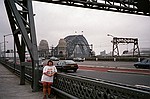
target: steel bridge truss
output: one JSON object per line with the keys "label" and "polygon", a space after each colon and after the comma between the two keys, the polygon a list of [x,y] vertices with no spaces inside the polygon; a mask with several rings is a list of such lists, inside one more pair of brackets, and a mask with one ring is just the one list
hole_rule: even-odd
{"label": "steel bridge truss", "polygon": [[57,4],[72,6],[87,8],[94,9],[109,11],[119,12],[124,13],[134,14],[141,15],[150,16],[150,1],[148,0],[33,0],[36,1],[45,2]]}
{"label": "steel bridge truss", "polygon": [[[77,57],[89,57],[90,55],[91,50],[89,46],[90,46],[87,41],[83,35],[72,35],[74,36],[69,36],[65,38],[65,39],[67,43],[67,49],[68,57],[74,57],[72,56]],[[78,56],[78,52],[77,49],[80,49],[80,53]]]}
{"label": "steel bridge truss", "polygon": [[38,87],[38,65],[38,54],[37,45],[35,29],[34,21],[33,16],[34,16],[32,6],[32,0],[5,0],[5,5],[7,12],[10,24],[14,38],[15,43],[17,47],[17,50],[19,55],[20,61],[22,65],[21,64],[21,69],[20,84],[23,85],[25,84],[25,66],[23,64],[25,61],[25,54],[26,46],[30,54],[30,56],[32,60],[32,72],[33,80],[32,85],[33,91],[37,91],[38,90],[37,85]]}
{"label": "steel bridge truss", "polygon": [[112,56],[116,55],[115,54],[116,52],[118,57],[119,55],[119,49],[118,45],[121,44],[126,44],[133,43],[134,44],[133,51],[133,57],[137,51],[138,55],[139,56],[140,56],[140,52],[138,44],[138,39],[136,38],[121,38],[113,37],[113,42],[112,40],[113,46]]}

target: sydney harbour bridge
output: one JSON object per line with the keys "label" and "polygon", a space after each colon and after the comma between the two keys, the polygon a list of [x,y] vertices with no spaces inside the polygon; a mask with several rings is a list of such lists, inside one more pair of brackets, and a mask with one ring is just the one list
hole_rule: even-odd
{"label": "sydney harbour bridge", "polygon": [[[32,59],[32,72],[33,86],[33,90],[36,91],[37,90],[38,82],[38,63],[39,65],[38,59],[38,55],[37,42],[35,28],[34,19],[34,15],[32,5],[32,0],[4,0],[7,13],[10,24],[14,39],[18,52],[20,60],[20,62],[25,62],[25,52],[26,46],[28,50]],[[150,1],[148,0],[35,0],[33,1],[45,2],[50,3],[63,5],[70,6],[86,8],[101,10],[118,12],[123,13],[134,14],[139,15],[150,16]],[[23,75],[25,70],[25,66],[21,66],[21,75]],[[22,81],[24,79],[21,79],[21,80],[22,85],[24,81]],[[82,45],[80,46],[79,44],[79,47],[83,47]],[[76,42],[77,44],[79,43],[77,42]],[[83,43],[86,44],[86,43],[87,42]],[[89,48],[86,49],[89,50]],[[68,39],[67,37],[66,40]],[[21,36],[21,40],[20,38]]]}
{"label": "sydney harbour bridge", "polygon": [[70,35],[72,36],[67,36],[65,39],[67,43],[67,48],[66,49],[68,53],[68,56],[71,57],[71,56],[78,57],[89,57],[90,55],[91,50],[89,46],[90,46],[87,41],[83,35]]}
{"label": "sydney harbour bridge", "polygon": [[[86,39],[83,35],[70,35],[64,38],[65,39],[60,39],[58,45],[56,47],[52,47],[51,50],[51,54],[50,56],[62,57],[63,58],[68,58],[73,59],[71,58],[78,57],[87,58],[91,56],[92,54],[93,45],[91,44],[89,45],[87,40]],[[49,45],[47,44],[43,44],[43,46],[39,46],[39,47],[44,49],[45,48],[43,47],[47,45],[48,46]],[[46,53],[46,51],[47,50],[47,51],[49,51],[48,47],[46,49],[46,50],[42,50],[44,51],[42,52]]]}

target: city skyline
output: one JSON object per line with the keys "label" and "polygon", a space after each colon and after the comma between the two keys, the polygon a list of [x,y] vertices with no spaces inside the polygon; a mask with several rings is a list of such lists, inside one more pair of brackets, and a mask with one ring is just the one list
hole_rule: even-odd
{"label": "city skyline", "polygon": [[[57,46],[59,39],[64,38],[69,35],[83,35],[87,40],[89,44],[93,44],[93,48],[96,53],[96,54],[100,54],[100,52],[104,50],[108,53],[113,50],[112,49],[112,45],[111,43],[112,37],[108,37],[107,34],[110,34],[116,37],[138,38],[139,40],[139,47],[142,48],[150,48],[150,38],[149,40],[150,32],[150,17],[148,16],[134,15],[122,13],[106,11],[89,9],[73,7],[71,7],[60,5],[45,3],[38,2],[34,1],[33,4],[33,11],[35,14],[34,19],[35,17],[35,25],[37,37],[37,45],[39,45],[39,43],[42,39],[47,40],[50,46]],[[9,34],[11,33],[11,29],[8,20],[6,12],[3,1],[0,1],[0,9],[2,13],[1,12],[0,21],[0,30],[1,35],[0,37],[2,43],[3,41],[3,35]],[[13,48],[13,38],[9,36],[5,39],[8,41],[7,47]],[[131,49],[133,45],[123,45],[119,46],[121,50],[127,49]]]}

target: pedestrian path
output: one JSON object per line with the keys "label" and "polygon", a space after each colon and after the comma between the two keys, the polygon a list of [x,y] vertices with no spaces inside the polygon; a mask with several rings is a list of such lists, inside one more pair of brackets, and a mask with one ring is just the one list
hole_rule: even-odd
{"label": "pedestrian path", "polygon": [[15,75],[6,68],[1,64],[0,65],[0,99],[43,99],[43,95],[42,91],[36,92],[32,92],[32,89],[30,84],[26,82],[26,83],[27,84],[23,85],[18,84],[20,83],[20,79],[19,77]]}

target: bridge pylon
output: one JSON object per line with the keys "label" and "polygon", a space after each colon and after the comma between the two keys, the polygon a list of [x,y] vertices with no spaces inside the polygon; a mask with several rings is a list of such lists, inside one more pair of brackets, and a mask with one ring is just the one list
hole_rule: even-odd
{"label": "bridge pylon", "polygon": [[39,70],[38,56],[37,43],[35,29],[34,20],[33,15],[34,17],[32,6],[32,0],[6,0],[4,1],[6,9],[10,24],[11,28],[14,38],[14,39],[17,49],[19,55],[20,61],[22,65],[21,66],[21,71],[20,84],[23,85],[25,84],[25,66],[23,64],[25,61],[25,52],[26,46],[30,54],[30,56],[32,60],[32,85],[33,91],[38,91],[39,73],[38,74]]}

